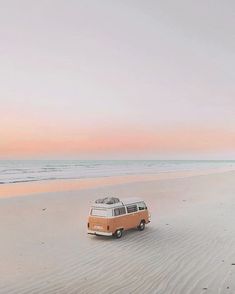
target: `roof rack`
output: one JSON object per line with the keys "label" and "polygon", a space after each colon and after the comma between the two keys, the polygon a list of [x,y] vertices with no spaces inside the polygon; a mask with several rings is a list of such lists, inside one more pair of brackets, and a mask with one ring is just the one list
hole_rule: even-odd
{"label": "roof rack", "polygon": [[95,203],[100,204],[109,204],[109,205],[121,202],[119,198],[113,197],[104,197],[106,198],[101,198],[96,200]]}

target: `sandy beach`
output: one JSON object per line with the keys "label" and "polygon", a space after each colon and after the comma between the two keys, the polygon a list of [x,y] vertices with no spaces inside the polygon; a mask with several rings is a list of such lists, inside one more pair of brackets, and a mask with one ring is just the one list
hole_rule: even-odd
{"label": "sandy beach", "polygon": [[[63,191],[4,198],[0,198],[0,293],[180,293],[235,293],[235,182],[235,171],[183,177],[124,183],[94,187],[71,191]],[[86,224],[90,201],[104,195],[115,195],[119,197],[138,196],[145,200],[152,214],[152,221],[143,232],[133,230],[126,232],[121,239],[91,236],[86,234]]]}

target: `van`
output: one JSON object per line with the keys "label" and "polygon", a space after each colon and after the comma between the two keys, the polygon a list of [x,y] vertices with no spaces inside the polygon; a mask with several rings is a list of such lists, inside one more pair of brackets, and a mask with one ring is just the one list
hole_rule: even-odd
{"label": "van", "polygon": [[114,236],[121,239],[123,231],[129,229],[136,228],[140,231],[143,231],[145,229],[145,225],[150,222],[150,215],[147,207],[144,201],[138,198],[134,198],[122,199],[110,197],[105,198],[96,200],[91,207],[87,225],[88,227],[88,234],[106,236]]}

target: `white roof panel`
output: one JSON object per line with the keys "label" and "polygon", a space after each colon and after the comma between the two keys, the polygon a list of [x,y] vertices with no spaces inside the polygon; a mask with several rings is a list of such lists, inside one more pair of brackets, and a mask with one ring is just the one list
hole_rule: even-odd
{"label": "white roof panel", "polygon": [[118,202],[118,203],[111,204],[99,203],[94,203],[93,202],[92,207],[100,208],[104,208],[108,209],[109,208],[113,208],[123,206],[123,203],[122,202]]}
{"label": "white roof panel", "polygon": [[135,198],[137,197],[133,198],[135,197],[131,198],[124,198],[120,200],[122,201],[124,205],[135,203],[141,202],[144,201],[140,198]]}

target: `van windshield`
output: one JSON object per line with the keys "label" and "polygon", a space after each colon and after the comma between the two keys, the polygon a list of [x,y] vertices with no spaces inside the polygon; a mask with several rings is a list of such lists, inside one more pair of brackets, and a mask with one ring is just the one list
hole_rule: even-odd
{"label": "van windshield", "polygon": [[113,216],[112,215],[112,211],[109,209],[100,209],[92,208],[91,213],[92,216],[107,217]]}

